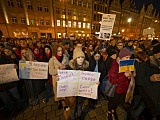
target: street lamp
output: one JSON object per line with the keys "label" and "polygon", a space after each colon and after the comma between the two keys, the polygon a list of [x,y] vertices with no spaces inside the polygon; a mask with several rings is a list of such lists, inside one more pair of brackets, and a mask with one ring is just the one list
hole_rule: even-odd
{"label": "street lamp", "polygon": [[126,21],[130,23],[132,20],[131,18],[127,18],[129,19]]}

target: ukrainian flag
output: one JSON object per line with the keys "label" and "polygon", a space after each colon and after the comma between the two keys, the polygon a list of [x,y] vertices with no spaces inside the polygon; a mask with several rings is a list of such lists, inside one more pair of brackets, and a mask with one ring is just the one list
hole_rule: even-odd
{"label": "ukrainian flag", "polygon": [[121,73],[127,71],[127,70],[134,71],[134,61],[136,60],[132,59],[129,59],[131,60],[120,60],[119,65],[119,73]]}

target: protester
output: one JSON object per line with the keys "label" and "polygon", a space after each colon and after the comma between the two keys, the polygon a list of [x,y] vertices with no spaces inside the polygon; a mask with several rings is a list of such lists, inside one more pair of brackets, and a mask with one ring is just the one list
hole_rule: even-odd
{"label": "protester", "polygon": [[109,81],[113,84],[116,84],[116,89],[114,97],[110,98],[108,105],[108,120],[110,120],[117,119],[116,110],[117,106],[124,103],[125,102],[125,98],[127,91],[129,85],[130,79],[132,75],[131,71],[129,71],[129,70],[123,73],[119,73],[119,60],[129,60],[132,54],[130,51],[124,48],[120,50],[119,54],[119,58],[118,58],[115,60],[113,62],[110,69],[109,68],[108,77]]}
{"label": "protester", "polygon": [[52,47],[52,58],[50,58],[48,65],[49,63],[49,74],[52,75],[53,90],[54,94],[54,100],[58,102],[58,108],[61,109],[62,107],[62,98],[57,98],[57,83],[56,79],[58,74],[58,69],[62,70],[66,68],[68,64],[68,58],[66,57],[64,48],[60,45],[58,44],[54,44]]}

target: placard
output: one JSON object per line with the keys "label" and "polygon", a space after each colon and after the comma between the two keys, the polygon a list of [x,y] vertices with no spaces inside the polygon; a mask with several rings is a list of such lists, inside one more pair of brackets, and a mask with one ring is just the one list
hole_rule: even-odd
{"label": "placard", "polygon": [[111,36],[112,36],[112,32],[115,20],[116,14],[103,14],[102,17],[101,27],[100,28],[99,39],[106,40],[110,40]]}
{"label": "placard", "polygon": [[48,63],[44,62],[40,62],[26,61],[19,61],[19,78],[24,79],[48,79]]}
{"label": "placard", "polygon": [[90,98],[97,99],[97,90],[98,84],[97,84],[99,81],[100,73],[94,72],[84,71],[68,70],[58,70],[59,81],[57,83],[57,97],[63,97],[76,96],[80,96]]}
{"label": "placard", "polygon": [[14,82],[14,81],[18,81],[19,79],[17,75],[17,72],[15,68],[14,69],[15,64],[3,64],[5,65],[0,65],[0,84]]}

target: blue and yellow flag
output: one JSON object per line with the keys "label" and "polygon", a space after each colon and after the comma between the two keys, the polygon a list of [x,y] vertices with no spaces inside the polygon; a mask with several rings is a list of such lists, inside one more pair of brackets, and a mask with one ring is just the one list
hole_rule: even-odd
{"label": "blue and yellow flag", "polygon": [[121,73],[127,71],[127,70],[134,71],[134,61],[136,60],[132,59],[129,59],[131,60],[120,60],[119,65],[119,73]]}

